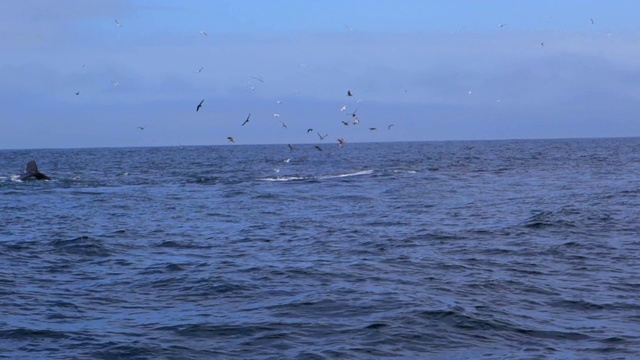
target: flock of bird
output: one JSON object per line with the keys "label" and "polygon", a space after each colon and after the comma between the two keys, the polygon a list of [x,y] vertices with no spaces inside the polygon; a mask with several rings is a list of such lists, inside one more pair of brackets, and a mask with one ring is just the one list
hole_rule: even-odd
{"label": "flock of bird", "polygon": [[[360,123],[360,119],[357,114],[357,107],[354,112],[344,114],[352,118],[352,122],[345,121],[341,121],[344,126],[357,125]],[[250,112],[240,126],[243,127],[250,122],[251,114]],[[339,147],[345,147],[346,141],[342,138],[338,138],[337,141]],[[203,98],[196,106],[196,112],[199,112],[203,106],[204,100]],[[327,138],[328,134],[322,135],[318,130],[316,132],[321,142]],[[228,136],[227,139],[230,143],[236,143],[234,136]],[[253,76],[253,78],[261,82],[265,82],[262,77]],[[340,112],[344,112],[348,106],[342,105],[339,110]],[[350,90],[347,90],[347,96],[352,97],[354,93]],[[305,131],[308,134],[315,131],[313,128],[309,128]],[[285,122],[280,121],[281,126],[286,129],[288,128]],[[323,151],[322,147],[315,145],[314,148],[319,151]],[[377,127],[369,127],[369,131],[377,131]],[[280,117],[280,113],[273,113],[272,117]],[[387,127],[388,131],[395,125],[390,123]],[[277,100],[276,104],[283,104],[282,100]],[[289,144],[289,148],[293,150],[296,148]],[[205,34],[207,33],[201,30],[201,34]],[[137,128],[144,130],[141,126]]]}
{"label": "flock of bird", "polygon": [[[347,116],[347,119],[341,120],[341,124],[345,126],[356,126],[361,123],[361,119],[358,113],[358,106],[351,112],[347,112],[347,105],[345,104],[339,107],[339,112]],[[306,132],[309,134],[315,131],[320,141],[324,141],[328,137],[328,133],[323,135],[320,131],[317,131],[312,128],[308,128]],[[195,107],[195,111],[199,113],[204,106],[205,99],[201,99]],[[264,83],[265,79],[261,76],[255,75],[250,78],[258,83]],[[240,126],[244,127],[251,121],[251,113],[249,113]],[[341,137],[336,139],[339,147],[344,147],[346,143],[345,139]],[[236,138],[233,136],[226,136],[227,141],[231,143],[236,143]],[[350,89],[346,91],[346,97],[350,98],[354,97],[354,92]],[[113,19],[117,28],[123,28],[123,25],[117,19]],[[204,30],[200,31],[200,36],[208,37],[208,33]],[[143,131],[147,128],[147,124],[143,126],[137,126],[138,130]],[[273,118],[280,118],[280,113],[274,112],[272,115]],[[281,126],[285,129],[288,128],[286,122],[280,121]],[[378,127],[368,127],[368,131],[377,131]],[[313,147],[319,151],[324,150],[318,144]],[[111,81],[111,84],[115,87],[119,86],[119,82]],[[505,23],[500,23],[497,27],[502,28],[508,25]],[[204,67],[202,66],[196,71],[199,73],[203,72]],[[391,130],[394,124],[388,124],[387,130]],[[596,22],[592,17],[590,21],[593,26]],[[283,100],[277,100],[277,104],[283,104]],[[80,91],[75,91],[76,96],[80,96]],[[250,86],[250,90],[255,90],[256,86]],[[541,47],[545,46],[545,42],[540,42]],[[472,91],[468,91],[468,95],[472,95]],[[293,146],[289,145],[289,148],[293,150]],[[303,63],[299,66],[305,66]],[[356,103],[361,102],[358,99]],[[346,28],[351,31],[350,27]]]}
{"label": "flock of bird", "polygon": [[[346,112],[347,108],[347,103],[339,107],[339,112],[344,115],[349,117],[349,121],[345,120],[341,121],[342,125],[347,126],[355,126],[361,123],[361,119],[358,114],[358,108],[351,112]],[[316,133],[320,141],[324,141],[329,135],[317,131],[309,127],[306,131],[307,134],[314,132]],[[205,105],[205,99],[200,99],[195,107],[195,111],[199,113]],[[261,76],[256,75],[249,77],[254,81],[261,83],[265,83],[265,79]],[[338,147],[344,147],[347,141],[342,137],[336,138]],[[249,113],[240,126],[244,127],[251,122],[251,113]],[[345,94],[347,98],[354,98],[354,91],[349,89]],[[231,143],[236,143],[236,137],[227,135],[226,140]],[[115,18],[114,21],[116,28],[124,28],[123,24]],[[146,123],[145,125],[135,127],[140,131],[144,131],[147,127]],[[280,121],[281,127],[288,130],[287,124],[284,121]],[[204,37],[208,37],[207,31],[201,30],[199,34]],[[314,148],[319,151],[324,151],[321,146],[315,144]],[[280,118],[280,113],[274,112],[272,115],[273,118]],[[112,80],[111,85],[116,88],[120,83]],[[369,127],[368,131],[377,131],[377,127]],[[200,74],[204,69],[203,65],[196,71]],[[395,125],[390,123],[387,127],[388,131]],[[282,106],[283,100],[277,100],[276,103]],[[81,91],[75,91],[76,96],[80,95]],[[256,86],[250,86],[250,90],[255,90]],[[290,149],[294,151],[295,147],[289,145]],[[306,64],[301,64],[300,67],[306,67]],[[358,103],[362,100],[358,99],[355,103]],[[349,26],[347,29],[350,31],[352,30]],[[85,64],[81,65],[84,69]]]}

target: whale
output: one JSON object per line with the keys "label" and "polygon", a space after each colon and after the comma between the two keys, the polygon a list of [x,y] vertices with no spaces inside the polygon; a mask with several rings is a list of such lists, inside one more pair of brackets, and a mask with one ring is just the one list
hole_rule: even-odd
{"label": "whale", "polygon": [[39,171],[36,163],[33,159],[27,163],[26,167],[26,171],[21,176],[20,174],[19,180],[27,180],[31,179],[42,180],[51,180],[51,178],[44,174],[40,172]]}

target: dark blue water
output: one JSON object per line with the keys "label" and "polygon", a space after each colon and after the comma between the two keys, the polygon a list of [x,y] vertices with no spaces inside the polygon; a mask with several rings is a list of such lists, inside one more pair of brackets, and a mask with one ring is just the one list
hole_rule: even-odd
{"label": "dark blue water", "polygon": [[[203,359],[226,358],[268,359],[399,358],[459,359],[631,359],[640,357],[640,138],[621,139],[350,144],[341,149],[335,144],[323,144],[324,152],[304,144],[291,151],[286,145],[0,151],[0,359]],[[16,181],[27,161],[33,159],[53,181]]]}

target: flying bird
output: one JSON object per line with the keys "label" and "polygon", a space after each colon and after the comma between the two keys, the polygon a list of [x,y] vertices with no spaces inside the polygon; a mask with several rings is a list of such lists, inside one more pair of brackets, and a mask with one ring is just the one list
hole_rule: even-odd
{"label": "flying bird", "polygon": [[283,126],[286,130],[287,129],[287,125],[283,122],[281,122],[282,128]]}
{"label": "flying bird", "polygon": [[595,25],[595,20],[593,18],[590,19],[591,21],[592,26],[594,23]]}
{"label": "flying bird", "polygon": [[116,18],[115,20],[114,18],[115,23],[117,27],[123,27]]}
{"label": "flying bird", "polygon": [[264,82],[263,78],[260,76],[252,76],[252,78],[261,82],[262,83]]}
{"label": "flying bird", "polygon": [[115,87],[120,85],[120,83],[118,82],[114,82],[116,81],[111,80],[111,84]]}
{"label": "flying bird", "polygon": [[377,128],[373,127],[370,127],[369,130],[373,131],[377,131]]}
{"label": "flying bird", "polygon": [[507,25],[506,23],[503,23],[499,24],[499,27],[502,28]]}
{"label": "flying bird", "polygon": [[392,126],[393,128],[394,124],[390,124],[389,126],[388,124],[388,130],[390,130]]}
{"label": "flying bird", "polygon": [[202,30],[201,32],[200,30],[200,34],[206,36],[208,36],[208,33],[206,31]]}
{"label": "flying bird", "polygon": [[356,108],[356,110],[354,112],[346,114],[347,115],[352,115],[350,116],[355,117],[357,116],[357,112],[358,108]]}
{"label": "flying bird", "polygon": [[201,73],[204,67],[202,67],[198,69],[198,73]]}
{"label": "flying bird", "polygon": [[338,141],[337,139],[339,147],[344,147],[344,146],[346,142],[343,138],[339,138]]}
{"label": "flying bird", "polygon": [[341,121],[344,126],[349,126],[349,122],[343,121]]}
{"label": "flying bird", "polygon": [[277,100],[276,103],[279,104],[283,104],[283,101],[281,100]]}
{"label": "flying bird", "polygon": [[307,131],[307,133],[311,132],[314,130],[311,128],[310,127]]}
{"label": "flying bird", "polygon": [[80,95],[80,91],[76,91],[75,94],[76,95]]}
{"label": "flying bird", "polygon": [[314,146],[316,150],[320,151],[324,151],[323,150],[320,146],[316,145]]}
{"label": "flying bird", "polygon": [[349,89],[347,92],[347,96],[351,96],[350,97],[354,95],[352,93]]}
{"label": "flying bird", "polygon": [[242,124],[242,126],[243,126],[248,123],[251,115],[251,113],[249,113],[246,119]]}
{"label": "flying bird", "polygon": [[197,106],[196,109],[197,113],[201,108],[204,101],[204,100],[203,98]]}
{"label": "flying bird", "polygon": [[541,47],[544,47],[544,42],[542,42],[540,43]]}
{"label": "flying bird", "polygon": [[[290,144],[288,144],[288,146],[291,151],[295,150],[295,147]],[[288,162],[286,159],[285,162]],[[288,160],[290,160],[289,158]]]}
{"label": "flying bird", "polygon": [[329,134],[323,135],[325,136],[322,135],[318,132],[317,131],[318,137],[319,135],[320,140],[324,140],[328,135]]}
{"label": "flying bird", "polygon": [[232,143],[235,143],[235,139],[233,137],[229,136],[228,138],[227,136],[227,140]]}
{"label": "flying bird", "polygon": [[355,118],[353,122],[353,125],[355,125],[359,124],[360,121],[359,118]]}
{"label": "flying bird", "polygon": [[340,110],[341,112],[345,110],[346,110],[347,106],[346,108],[346,105],[342,105],[344,106],[341,106]]}
{"label": "flying bird", "polygon": [[140,130],[143,130],[148,126],[146,125],[142,126],[138,126],[137,128]]}
{"label": "flying bird", "polygon": [[275,113],[271,116],[276,117],[280,117],[280,114],[279,113]]}

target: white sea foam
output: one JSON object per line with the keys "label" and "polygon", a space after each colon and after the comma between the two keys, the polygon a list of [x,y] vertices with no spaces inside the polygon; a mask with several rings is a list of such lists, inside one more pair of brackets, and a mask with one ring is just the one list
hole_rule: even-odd
{"label": "white sea foam", "polygon": [[341,174],[333,175],[319,176],[316,178],[321,179],[326,179],[335,178],[348,177],[355,176],[372,174],[374,170],[365,170],[361,171],[357,171],[359,172]]}
{"label": "white sea foam", "polygon": [[351,173],[338,174],[332,175],[308,176],[283,176],[281,177],[263,178],[259,180],[266,181],[274,181],[272,182],[281,181],[303,180],[314,179],[320,179],[318,180],[326,179],[348,177],[355,176],[372,174],[374,170],[362,170],[364,171],[359,171]]}
{"label": "white sea foam", "polygon": [[414,170],[413,170],[393,170],[394,173],[401,173],[414,174],[418,172]]}
{"label": "white sea foam", "polygon": [[273,182],[280,181],[285,181],[298,180],[302,180],[309,179],[310,177],[290,176],[282,176],[284,177],[266,178],[261,179],[259,180],[266,181],[275,181]]}

